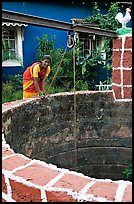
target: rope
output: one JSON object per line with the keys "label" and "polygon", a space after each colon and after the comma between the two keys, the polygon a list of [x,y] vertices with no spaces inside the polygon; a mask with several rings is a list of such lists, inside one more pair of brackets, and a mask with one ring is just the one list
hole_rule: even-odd
{"label": "rope", "polygon": [[[75,40],[77,39],[74,39],[73,46],[72,44],[70,48],[74,47],[73,48],[73,59],[74,75],[74,148],[75,156],[74,154],[75,162],[75,166],[77,166],[77,145],[76,130],[77,130],[76,127],[76,78],[75,80],[76,76],[76,70],[75,63],[76,65],[75,58],[75,50],[76,52],[75,48],[76,50],[75,44]],[[69,44],[68,41],[66,47],[62,56],[62,58],[60,62],[56,72],[51,82],[51,83],[48,88],[47,92],[47,94],[51,86],[57,75],[59,70],[64,57],[67,49],[68,46],[69,48]]]}
{"label": "rope", "polygon": [[48,95],[48,92],[51,86],[57,75],[61,65],[64,57],[67,49],[67,44],[63,54],[60,62],[57,69],[55,74],[48,88],[47,93]]}
{"label": "rope", "polygon": [[77,166],[77,145],[76,130],[76,78],[75,80],[76,76],[75,59],[75,43],[74,41],[73,54],[73,60],[74,74],[74,148],[75,156],[74,154],[75,160],[75,166]]}

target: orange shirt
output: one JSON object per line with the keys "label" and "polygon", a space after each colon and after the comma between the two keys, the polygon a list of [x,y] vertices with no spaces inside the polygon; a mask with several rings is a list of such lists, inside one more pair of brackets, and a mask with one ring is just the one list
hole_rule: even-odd
{"label": "orange shirt", "polygon": [[23,95],[26,99],[26,97],[31,97],[33,95],[38,94],[35,87],[34,82],[34,77],[37,77],[38,79],[38,84],[40,88],[41,91],[43,91],[42,80],[43,82],[44,77],[49,75],[50,71],[50,66],[46,67],[48,68],[46,69],[41,70],[39,65],[40,63],[38,62],[36,62],[34,63],[26,69],[23,75]]}
{"label": "orange shirt", "polygon": [[[33,69],[33,77],[37,77],[37,79],[39,75],[38,75],[40,72],[40,68],[39,64],[36,64]],[[48,76],[50,72],[50,66],[48,66],[46,71],[45,76]]]}

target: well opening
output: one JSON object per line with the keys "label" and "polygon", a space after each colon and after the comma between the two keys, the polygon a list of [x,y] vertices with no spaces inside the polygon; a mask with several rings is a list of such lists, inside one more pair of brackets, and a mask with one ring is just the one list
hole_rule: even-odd
{"label": "well opening", "polygon": [[111,96],[112,91],[98,92],[84,91],[76,92],[77,107],[76,105],[77,115],[77,123],[76,146],[75,148],[74,133],[74,126],[73,122],[74,112],[74,98],[73,93],[63,93],[50,95],[43,98],[37,98],[20,106],[7,111],[3,115],[4,130],[5,140],[16,153],[24,154],[30,158],[45,161],[56,165],[61,168],[65,168],[79,172],[91,177],[100,178],[109,178],[114,180],[125,179],[122,172],[131,162],[132,140],[131,101],[125,102],[115,102]]}

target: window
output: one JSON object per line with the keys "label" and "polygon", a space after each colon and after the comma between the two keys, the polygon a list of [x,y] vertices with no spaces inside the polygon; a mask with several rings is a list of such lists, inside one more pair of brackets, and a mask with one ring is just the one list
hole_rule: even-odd
{"label": "window", "polygon": [[102,53],[104,61],[104,64],[106,59],[106,55],[105,51],[102,50],[104,43],[104,41],[102,37],[88,34],[83,33],[79,33],[79,40],[81,44],[81,51],[83,56],[87,55],[85,54],[90,54],[92,57],[93,52],[91,51],[95,50],[96,46],[99,48]]}
{"label": "window", "polygon": [[[86,54],[90,54],[92,57],[93,53],[93,49],[94,50],[96,49],[96,45],[99,48],[102,54],[104,61],[104,65],[105,63],[106,58],[106,54],[105,50],[102,49],[104,44],[104,40],[102,36],[98,36],[93,34],[83,33],[79,33],[78,35],[79,41],[81,45],[81,50],[80,50],[83,56],[85,57]],[[95,27],[99,28],[97,24],[91,24],[84,21],[84,19],[74,18],[71,19],[71,20],[73,24],[79,25],[83,25]]]}
{"label": "window", "polygon": [[3,36],[2,43],[2,61],[4,61],[10,59],[15,59],[17,55],[18,54],[14,51],[16,50],[15,47],[15,43],[16,37],[15,39],[16,34],[14,29],[7,29],[3,28],[2,31]]}
{"label": "window", "polygon": [[23,62],[23,52],[22,48],[23,34],[23,29],[24,29],[23,25],[26,26],[25,24],[11,23],[4,22],[3,24],[2,22],[2,64],[3,68],[4,66],[8,67],[11,66],[22,66]]}

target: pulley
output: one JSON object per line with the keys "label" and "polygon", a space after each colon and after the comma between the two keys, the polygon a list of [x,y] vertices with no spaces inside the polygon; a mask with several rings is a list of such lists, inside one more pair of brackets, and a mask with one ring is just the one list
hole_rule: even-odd
{"label": "pulley", "polygon": [[75,42],[74,39],[75,34],[73,32],[72,35],[70,31],[68,31],[68,35],[67,46],[68,48],[72,48],[73,47]]}

